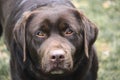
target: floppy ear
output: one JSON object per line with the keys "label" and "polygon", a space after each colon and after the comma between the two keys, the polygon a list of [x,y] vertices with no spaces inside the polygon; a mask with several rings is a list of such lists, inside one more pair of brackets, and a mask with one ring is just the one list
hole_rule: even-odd
{"label": "floppy ear", "polygon": [[26,31],[26,24],[27,20],[32,13],[29,11],[25,11],[27,12],[24,12],[20,19],[19,19],[15,25],[13,32],[14,38],[17,44],[18,45],[22,48],[23,52],[23,60],[25,63],[26,59],[26,42],[25,38],[27,37],[25,37]]}
{"label": "floppy ear", "polygon": [[91,48],[95,41],[97,37],[98,33],[98,29],[95,24],[94,24],[80,12],[76,11],[75,14],[75,15],[77,18],[79,22],[81,28],[79,29],[83,29],[83,31],[84,37],[83,35],[84,39],[84,50],[87,58],[89,58],[89,49]]}

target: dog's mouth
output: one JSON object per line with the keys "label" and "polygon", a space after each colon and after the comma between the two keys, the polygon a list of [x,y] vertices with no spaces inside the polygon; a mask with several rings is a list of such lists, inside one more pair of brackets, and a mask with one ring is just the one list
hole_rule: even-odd
{"label": "dog's mouth", "polygon": [[67,70],[60,68],[55,68],[49,71],[49,73],[53,75],[61,75],[66,73],[67,71]]}
{"label": "dog's mouth", "polygon": [[66,65],[60,65],[56,66],[51,65],[47,66],[47,67],[44,71],[45,74],[54,75],[66,75],[71,73],[71,68]]}
{"label": "dog's mouth", "polygon": [[70,73],[73,67],[73,63],[72,56],[71,57],[70,53],[65,53],[65,51],[61,49],[57,49],[57,50],[50,51],[52,52],[47,55],[44,55],[41,61],[41,67],[42,71],[46,74],[55,75],[60,75],[65,74],[63,75]]}
{"label": "dog's mouth", "polygon": [[59,68],[55,68],[57,69],[52,69],[51,72],[50,70],[48,74],[52,76],[66,76],[70,74],[72,72],[70,70]]}

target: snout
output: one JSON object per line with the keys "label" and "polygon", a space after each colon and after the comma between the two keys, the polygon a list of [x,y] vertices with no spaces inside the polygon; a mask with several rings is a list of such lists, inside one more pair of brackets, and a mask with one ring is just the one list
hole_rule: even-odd
{"label": "snout", "polygon": [[[67,53],[64,53],[66,52],[62,49],[54,49],[56,50],[51,50],[49,54],[49,58],[48,63],[49,61],[49,67],[47,68],[50,68],[50,72],[49,70],[50,74],[63,74],[66,70],[66,68],[67,70],[70,66],[70,62],[68,62],[69,65],[68,65],[64,62],[67,62],[66,58],[67,60]],[[65,68],[65,66],[66,66],[66,67]]]}
{"label": "snout", "polygon": [[59,39],[59,40],[55,38],[52,38],[48,39],[45,43],[44,41],[44,45],[43,43],[40,48],[40,53],[39,51],[41,59],[40,61],[42,62],[40,62],[41,66],[41,70],[45,73],[50,74],[62,74],[69,73],[73,67],[73,55],[75,51],[75,47],[68,41],[65,39]]}
{"label": "snout", "polygon": [[56,74],[62,74],[66,73],[72,69],[73,65],[72,58],[71,54],[62,49],[54,49],[56,50],[51,50],[46,54],[48,55],[44,55],[44,58],[42,60],[42,65],[43,65],[42,69],[43,69],[45,73]]}
{"label": "snout", "polygon": [[51,62],[57,64],[58,64],[64,61],[66,56],[65,55],[65,51],[61,49],[56,49],[58,50],[54,50],[50,51],[50,56],[49,57]]}

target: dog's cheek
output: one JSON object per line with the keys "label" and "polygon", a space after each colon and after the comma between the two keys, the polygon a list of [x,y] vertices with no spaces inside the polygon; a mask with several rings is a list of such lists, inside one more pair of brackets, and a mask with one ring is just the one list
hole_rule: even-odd
{"label": "dog's cheek", "polygon": [[75,68],[78,64],[78,63],[82,58],[84,54],[83,52],[84,50],[84,45],[83,34],[81,33],[74,35],[74,38],[71,43],[73,44],[76,50],[74,53],[73,58],[73,64]]}
{"label": "dog's cheek", "polygon": [[37,51],[38,50],[40,45],[36,42],[35,42],[33,38],[32,40],[32,37],[28,35],[27,36],[27,53],[29,56],[31,62],[33,66],[37,68],[38,69],[39,69],[41,57],[39,55]]}
{"label": "dog's cheek", "polygon": [[45,55],[42,56],[40,64],[41,64],[41,68],[43,72],[49,72],[51,69],[52,64],[50,64],[50,61],[48,55],[46,55],[43,53]]}
{"label": "dog's cheek", "polygon": [[75,34],[68,38],[66,39],[73,45],[75,45],[73,46],[77,49],[80,49],[83,44],[83,36],[76,33]]}

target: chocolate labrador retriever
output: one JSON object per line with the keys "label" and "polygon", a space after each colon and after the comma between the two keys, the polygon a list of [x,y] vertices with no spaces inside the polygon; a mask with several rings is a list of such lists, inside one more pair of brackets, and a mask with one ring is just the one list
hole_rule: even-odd
{"label": "chocolate labrador retriever", "polygon": [[96,54],[96,51],[93,44],[96,40],[98,34],[98,30],[96,26],[87,18],[79,11],[77,10],[70,0],[0,0],[0,34],[4,33],[5,42],[8,49],[11,54],[10,58],[10,62],[11,78],[13,80],[97,80],[98,62]]}

